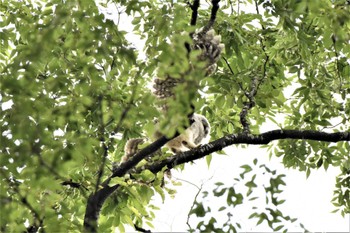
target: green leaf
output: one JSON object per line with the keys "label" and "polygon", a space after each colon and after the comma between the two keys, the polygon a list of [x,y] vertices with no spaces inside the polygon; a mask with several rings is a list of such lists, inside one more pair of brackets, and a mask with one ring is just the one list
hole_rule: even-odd
{"label": "green leaf", "polygon": [[285,226],[281,225],[275,228],[274,227],[274,231],[279,231]]}
{"label": "green leaf", "polygon": [[209,169],[209,167],[212,159],[212,155],[208,155],[204,158],[206,158],[206,162]]}

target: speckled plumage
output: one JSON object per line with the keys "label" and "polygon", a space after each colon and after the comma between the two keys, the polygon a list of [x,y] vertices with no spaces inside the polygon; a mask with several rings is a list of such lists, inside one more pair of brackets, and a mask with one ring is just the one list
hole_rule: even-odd
{"label": "speckled plumage", "polygon": [[[207,65],[205,68],[206,72],[206,76],[212,74],[216,69],[216,63],[219,59],[221,53],[224,48],[224,44],[221,43],[221,35],[216,35],[214,30],[210,30],[204,34],[201,30],[200,32],[194,34],[193,39],[193,44],[191,47],[192,50],[201,50],[201,54],[198,57],[200,61],[206,61]],[[168,75],[165,77],[159,77],[154,79],[154,84],[153,86],[154,90],[154,94],[160,99],[168,98],[174,95],[173,91],[174,87],[181,83],[182,83],[186,80],[182,77],[178,78],[174,78]]]}

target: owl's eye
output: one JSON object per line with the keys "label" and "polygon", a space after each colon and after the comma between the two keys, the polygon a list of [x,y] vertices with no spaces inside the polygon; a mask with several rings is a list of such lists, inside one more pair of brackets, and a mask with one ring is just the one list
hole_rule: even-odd
{"label": "owl's eye", "polygon": [[176,154],[177,152],[178,151],[174,148],[171,148],[171,151]]}
{"label": "owl's eye", "polygon": [[188,145],[188,142],[186,141],[182,141],[182,144],[186,146]]}

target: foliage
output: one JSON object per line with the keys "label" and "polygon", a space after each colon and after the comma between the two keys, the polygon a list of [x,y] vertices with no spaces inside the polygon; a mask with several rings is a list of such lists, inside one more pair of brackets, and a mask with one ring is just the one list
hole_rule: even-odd
{"label": "foliage", "polygon": [[[1,106],[1,214],[1,231],[14,232],[43,229],[47,232],[58,231],[81,232],[88,196],[100,189],[100,185],[111,173],[114,164],[121,160],[126,139],[151,135],[155,132],[154,119],[158,118],[163,131],[171,135],[186,125],[181,125],[191,104],[208,118],[213,130],[211,137],[215,139],[246,130],[258,135],[264,122],[272,122],[280,129],[306,129],[329,132],[348,132],[350,111],[350,31],[349,4],[346,0],[294,1],[290,0],[222,1],[220,10],[216,18],[215,30],[220,34],[225,45],[225,53],[218,65],[218,71],[210,77],[203,78],[199,83],[203,96],[182,86],[177,89],[179,100],[172,103],[171,117],[159,116],[158,104],[149,87],[153,77],[166,71],[181,74],[188,66],[184,42],[190,42],[189,33],[206,24],[211,12],[204,6],[200,8],[196,27],[189,26],[192,10],[184,1],[102,1],[96,5],[95,1],[14,1],[4,0],[1,5],[0,38]],[[146,170],[139,174],[113,178],[110,182],[121,187],[104,203],[99,222],[101,233],[116,227],[123,231],[125,225],[151,225],[154,214],[148,203],[155,193],[174,192],[163,187],[163,171],[156,174]],[[350,212],[349,192],[350,172],[349,142],[332,143],[307,140],[280,140],[277,145],[268,145],[272,156],[282,156],[284,165],[310,173],[312,169],[333,166],[341,168],[332,202],[343,215]],[[227,195],[236,199],[227,198],[227,206],[239,205],[248,197],[231,187],[221,184],[212,192],[218,196]],[[129,41],[130,35],[120,28],[126,15],[132,17],[133,32],[145,41],[144,51],[138,51]],[[268,221],[274,231],[281,229],[261,213],[255,211],[251,217]],[[282,176],[272,178],[276,183],[270,195],[280,191],[278,184],[283,185]],[[101,12],[113,6],[115,22]],[[208,214],[206,209],[199,215],[199,204],[193,212],[201,217]],[[187,79],[198,81],[197,72],[193,72]],[[242,11],[243,4],[251,6],[254,11]],[[288,220],[281,212],[271,212]],[[213,226],[214,222],[210,220],[206,227]],[[259,169],[268,169],[264,164]],[[242,114],[244,108],[247,114]]]}
{"label": "foliage", "polygon": [[[242,218],[240,208],[252,208],[252,213],[248,219],[256,219],[257,225],[266,222],[269,227],[275,232],[282,231],[287,232],[287,223],[292,223],[298,220],[285,215],[278,209],[285,201],[278,196],[284,191],[282,187],[286,185],[283,180],[284,175],[270,169],[264,164],[259,165],[255,158],[252,165],[246,165],[240,166],[243,170],[238,178],[234,178],[234,183],[227,186],[221,182],[217,182],[211,194],[207,191],[203,191],[203,200],[207,199],[212,194],[211,201],[215,198],[227,200],[221,207],[214,204],[208,206],[202,201],[195,200],[194,204],[190,212],[191,216],[196,216],[198,222],[195,229],[199,229],[204,232],[238,232],[243,230],[238,220]],[[208,212],[215,208],[219,211],[220,215],[224,216],[228,219],[223,223],[219,220],[224,218],[212,218],[208,221],[205,217]],[[263,177],[267,182],[261,185],[262,181],[257,181],[257,177]],[[190,232],[196,231],[189,225],[191,227]],[[217,200],[211,203],[221,203]],[[265,196],[260,194],[265,192]]]}

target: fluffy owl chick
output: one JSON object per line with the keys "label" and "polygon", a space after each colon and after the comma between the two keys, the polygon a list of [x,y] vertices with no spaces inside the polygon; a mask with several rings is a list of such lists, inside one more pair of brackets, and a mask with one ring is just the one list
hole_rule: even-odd
{"label": "fluffy owl chick", "polygon": [[[210,138],[210,125],[206,117],[202,115],[198,114],[193,114],[191,118],[190,117],[191,124],[184,132],[175,138],[169,141],[165,146],[167,147],[174,153],[184,152],[192,149],[197,147],[202,144],[208,143]],[[127,141],[124,150],[125,153],[121,160],[121,163],[126,161],[140,150],[139,146],[146,142],[141,138],[135,138]],[[155,137],[158,138],[162,136],[160,133],[156,133]]]}
{"label": "fluffy owl chick", "polygon": [[[212,29],[206,32],[200,30],[193,35],[193,44],[191,47],[192,50],[200,50],[201,54],[198,57],[200,61],[206,61],[207,63],[204,68],[207,76],[215,72],[216,68],[216,64],[220,57],[220,55],[224,49],[224,45],[221,41],[221,36],[214,33],[216,32]],[[165,77],[159,78],[155,78],[153,87],[155,96],[160,99],[165,99],[174,96],[174,87],[180,84],[185,82],[185,77],[175,78],[168,75]]]}
{"label": "fluffy owl chick", "polygon": [[193,36],[194,45],[194,49],[197,50],[201,50],[201,54],[198,58],[203,61],[207,61],[206,74],[207,75],[209,75],[215,72],[217,66],[216,64],[220,57],[220,55],[224,49],[224,45],[221,41],[221,37],[220,35],[216,35],[214,30],[212,29],[206,32],[202,31],[202,29]]}
{"label": "fluffy owl chick", "polygon": [[202,115],[198,114],[193,114],[193,115],[190,120],[191,120],[191,125],[181,134],[167,143],[166,146],[174,153],[182,152],[190,150],[197,147],[202,144],[209,142],[210,135],[210,125],[207,119],[207,118]]}

